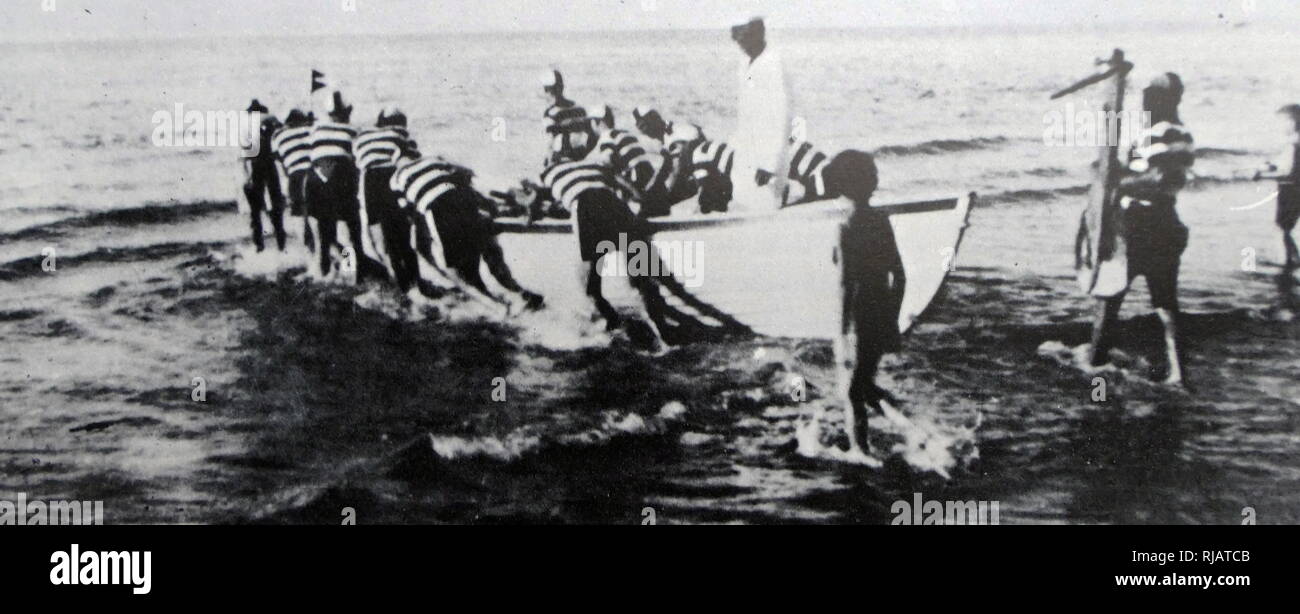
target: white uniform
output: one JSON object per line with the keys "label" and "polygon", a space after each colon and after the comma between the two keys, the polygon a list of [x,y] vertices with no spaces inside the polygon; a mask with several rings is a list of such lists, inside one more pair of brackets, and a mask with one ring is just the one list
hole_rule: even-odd
{"label": "white uniform", "polygon": [[[732,210],[766,210],[780,208],[787,181],[789,160],[788,151],[792,118],[787,84],[782,61],[778,53],[769,47],[751,62],[746,57],[740,70],[737,131],[730,143],[736,151],[736,168],[733,174],[735,195]],[[772,174],[772,180],[765,186],[757,186],[754,177],[760,169]]]}

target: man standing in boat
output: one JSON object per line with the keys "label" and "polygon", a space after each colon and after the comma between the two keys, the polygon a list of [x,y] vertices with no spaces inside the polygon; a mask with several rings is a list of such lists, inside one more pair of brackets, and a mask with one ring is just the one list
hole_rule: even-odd
{"label": "man standing in boat", "polygon": [[788,152],[791,129],[791,114],[788,88],[781,58],[768,44],[763,18],[754,18],[731,29],[732,37],[746,55],[740,71],[737,130],[730,143],[736,150],[736,171],[733,175],[734,202],[731,210],[773,210],[781,208],[786,191],[788,168]]}

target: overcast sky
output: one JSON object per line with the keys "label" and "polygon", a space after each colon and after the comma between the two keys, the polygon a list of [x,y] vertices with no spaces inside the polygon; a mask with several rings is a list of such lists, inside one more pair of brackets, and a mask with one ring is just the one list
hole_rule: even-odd
{"label": "overcast sky", "polygon": [[1211,24],[1217,22],[1300,23],[1300,2],[1294,0],[491,0],[0,0],[0,40],[48,40],[111,37],[157,37],[214,35],[418,33],[448,31],[532,31],[718,28],[749,14],[767,15],[774,27],[910,27],[966,25],[1063,26],[1101,23],[1184,22]]}

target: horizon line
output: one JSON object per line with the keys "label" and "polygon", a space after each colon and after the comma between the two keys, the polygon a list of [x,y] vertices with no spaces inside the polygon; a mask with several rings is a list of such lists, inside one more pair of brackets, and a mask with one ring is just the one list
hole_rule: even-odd
{"label": "horizon line", "polygon": [[[329,37],[406,37],[432,35],[593,35],[634,33],[725,32],[726,26],[689,26],[670,28],[638,28],[508,29],[468,29],[462,30],[434,29],[415,31],[325,32],[309,33],[294,32],[138,34],[107,34],[96,36],[10,38],[0,44],[84,43],[139,41],[170,41],[229,38],[234,39],[269,38],[303,39]],[[906,24],[889,24],[865,26],[805,26],[774,28],[773,32],[872,32],[917,33],[955,31],[1047,32],[1060,31],[1083,31],[1117,27],[1125,30],[1150,27],[1204,28],[1209,27],[1237,28],[1262,25],[1250,21],[1231,22],[1188,20],[1098,21],[1064,24],[1025,24],[991,22],[981,23],[934,25]]]}

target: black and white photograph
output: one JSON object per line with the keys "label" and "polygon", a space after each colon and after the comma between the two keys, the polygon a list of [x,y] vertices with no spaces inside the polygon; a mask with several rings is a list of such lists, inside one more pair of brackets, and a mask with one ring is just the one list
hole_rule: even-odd
{"label": "black and white photograph", "polygon": [[[0,525],[332,525],[1300,525],[1300,257],[1295,229],[1300,213],[1300,4],[1289,0],[735,0],[5,0],[0,18]],[[71,552],[41,571],[76,582],[89,552]],[[1242,564],[1241,551],[1198,551],[1193,561]]]}

